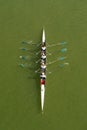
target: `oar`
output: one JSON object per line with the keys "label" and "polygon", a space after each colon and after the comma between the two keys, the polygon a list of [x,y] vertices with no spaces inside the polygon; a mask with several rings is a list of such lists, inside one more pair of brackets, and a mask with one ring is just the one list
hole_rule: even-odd
{"label": "oar", "polygon": [[67,58],[65,57],[59,57],[58,60],[61,61],[65,60]]}
{"label": "oar", "polygon": [[20,42],[23,44],[32,44],[32,41],[27,42],[25,41]]}
{"label": "oar", "polygon": [[67,57],[59,57],[59,58],[55,60],[48,63],[46,64],[52,64],[56,62],[65,60]]}
{"label": "oar", "polygon": [[38,63],[39,63],[41,59],[40,59],[35,62]]}
{"label": "oar", "polygon": [[23,68],[26,66],[23,64],[19,64],[20,67]]}
{"label": "oar", "polygon": [[66,42],[60,42],[60,43],[49,45],[46,47],[53,47],[59,45],[64,45],[68,43]]}
{"label": "oar", "polygon": [[66,62],[62,64],[59,64],[59,67],[63,67],[67,65],[68,67],[69,63],[67,62]]}
{"label": "oar", "polygon": [[27,51],[29,50],[26,48],[20,48],[20,50]]}
{"label": "oar", "polygon": [[19,56],[19,58],[23,60],[27,60],[28,58],[28,56]]}
{"label": "oar", "polygon": [[64,45],[68,43],[64,41],[63,41],[58,44],[60,45]]}
{"label": "oar", "polygon": [[65,53],[67,50],[67,48],[62,48],[60,51],[60,52]]}

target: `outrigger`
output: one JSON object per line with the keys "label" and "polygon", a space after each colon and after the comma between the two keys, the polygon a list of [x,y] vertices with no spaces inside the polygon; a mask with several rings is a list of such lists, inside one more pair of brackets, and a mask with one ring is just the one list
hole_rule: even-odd
{"label": "outrigger", "polygon": [[45,34],[45,30],[43,29],[42,37],[41,50],[41,67],[40,65],[41,73],[40,77],[41,91],[41,107],[43,113],[44,103],[45,94],[46,80],[46,41]]}

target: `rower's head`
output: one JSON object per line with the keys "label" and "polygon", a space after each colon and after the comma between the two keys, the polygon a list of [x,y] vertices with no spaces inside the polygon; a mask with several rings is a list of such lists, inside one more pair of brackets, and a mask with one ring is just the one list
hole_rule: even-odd
{"label": "rower's head", "polygon": [[45,54],[43,51],[42,53],[43,57]]}
{"label": "rower's head", "polygon": [[44,62],[42,62],[42,65],[44,65]]}
{"label": "rower's head", "polygon": [[44,72],[42,72],[42,75],[44,75]]}

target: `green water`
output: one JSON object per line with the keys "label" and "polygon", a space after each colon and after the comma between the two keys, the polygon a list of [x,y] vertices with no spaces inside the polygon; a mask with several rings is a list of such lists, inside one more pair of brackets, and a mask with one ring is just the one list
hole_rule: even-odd
{"label": "green water", "polygon": [[[0,0],[0,130],[87,130],[87,78],[86,80],[87,74],[87,40],[87,0],[80,1],[82,0],[43,0],[45,1],[40,0],[34,1],[36,0],[10,0],[4,1],[6,0]],[[21,41],[26,40],[32,40],[36,43],[40,42],[41,38],[41,32],[44,25],[46,32],[46,38],[48,43],[51,44],[57,43],[61,41],[67,41],[68,43],[67,47],[68,51],[67,55],[70,66],[62,69],[60,68],[54,73],[47,76],[47,82],[45,100],[44,115],[41,114],[40,103],[40,87],[37,80],[28,78],[29,72],[27,69],[22,69],[17,65],[19,62],[18,57],[20,54],[19,48],[21,47]],[[55,65],[53,65],[50,67],[48,66],[49,69],[54,69]]]}

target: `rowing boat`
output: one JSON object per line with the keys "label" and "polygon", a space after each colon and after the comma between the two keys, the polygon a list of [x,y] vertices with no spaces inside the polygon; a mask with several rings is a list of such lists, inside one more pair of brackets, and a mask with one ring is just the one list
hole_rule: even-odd
{"label": "rowing boat", "polygon": [[[53,47],[59,45],[63,45],[63,47],[66,43],[67,42],[62,42],[55,44],[48,45],[50,44],[47,45],[46,42],[45,31],[43,28],[42,35],[42,41],[41,42],[38,46],[39,48],[39,45],[41,46],[41,51],[39,51],[37,52],[35,57],[40,54],[41,58],[36,61],[36,64],[39,63],[41,64],[39,68],[36,70],[35,69],[35,73],[41,73],[40,76],[40,80],[41,94],[41,109],[43,114],[44,104],[45,93],[46,83],[46,72],[47,68],[46,70],[47,67],[46,66],[51,64],[56,63],[56,62],[65,60],[67,58],[64,56],[60,57],[54,60],[47,63],[46,60],[47,62],[46,58],[47,60],[46,55],[46,53],[49,55],[53,54],[46,51],[47,47]],[[34,42],[33,44],[31,40],[30,42],[21,42],[24,44],[32,45],[36,45]],[[59,52],[63,53],[67,51],[67,48],[62,48],[62,49],[57,52]],[[20,56],[20,59],[25,60],[29,59],[28,58],[28,56]],[[63,63],[58,66],[61,67],[62,67],[66,65],[68,65],[70,64],[66,62],[64,63],[63,61]],[[26,51],[27,51],[27,50],[31,52],[29,49],[25,48],[21,48],[21,50]],[[26,64],[19,64],[22,68],[26,67]],[[51,72],[48,73],[51,74]]]}
{"label": "rowing boat", "polygon": [[[44,78],[40,78],[41,90],[41,109],[43,113],[44,103],[45,92],[46,78],[42,79]],[[43,30],[42,35],[42,39],[41,48],[44,44],[46,46],[45,32],[44,28]],[[46,58],[45,60],[45,65],[46,63]],[[46,51],[45,49],[45,53],[46,55]],[[45,68],[45,72],[46,74],[46,70]],[[42,52],[42,49],[41,50]],[[41,54],[41,56],[42,56],[42,55]],[[42,60],[42,59],[41,58],[41,60]]]}

